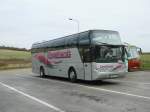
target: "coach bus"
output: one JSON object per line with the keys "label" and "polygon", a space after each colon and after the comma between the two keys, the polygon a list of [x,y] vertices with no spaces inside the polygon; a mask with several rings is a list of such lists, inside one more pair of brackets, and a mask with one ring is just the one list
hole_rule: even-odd
{"label": "coach bus", "polygon": [[70,79],[70,81],[74,82],[78,79],[85,80],[96,80],[113,78],[120,77],[124,76],[127,71],[127,60],[125,52],[125,47],[123,44],[117,31],[103,30],[90,30],[83,32],[63,37],[39,43],[36,43],[32,45],[31,54],[32,52],[32,71],[41,75],[39,76],[51,75],[49,76],[65,77]]}
{"label": "coach bus", "polygon": [[131,45],[127,43],[125,43],[127,53],[128,61],[128,71],[133,71],[140,70],[141,63],[140,59],[140,55],[142,52],[141,48],[137,47],[138,46]]}

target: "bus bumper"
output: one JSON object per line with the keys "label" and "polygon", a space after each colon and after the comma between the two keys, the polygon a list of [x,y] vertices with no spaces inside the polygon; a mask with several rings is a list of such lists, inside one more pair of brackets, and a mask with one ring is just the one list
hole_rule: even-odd
{"label": "bus bumper", "polygon": [[127,71],[119,72],[99,72],[95,70],[93,74],[91,75],[93,76],[92,79],[93,80],[108,79],[116,78],[123,77],[126,75]]}

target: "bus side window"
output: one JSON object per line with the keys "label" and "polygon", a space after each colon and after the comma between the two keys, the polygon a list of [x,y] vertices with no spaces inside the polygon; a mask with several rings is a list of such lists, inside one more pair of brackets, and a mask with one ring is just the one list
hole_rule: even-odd
{"label": "bus side window", "polygon": [[79,36],[79,46],[83,46],[91,44],[90,43],[90,39],[88,35],[88,32],[83,32],[85,33],[81,33]]}
{"label": "bus side window", "polygon": [[66,47],[72,47],[77,46],[77,37],[70,37],[70,36],[66,39],[65,43]]}
{"label": "bus side window", "polygon": [[65,40],[66,39],[62,38],[55,41],[55,39],[52,44],[52,47],[55,48],[63,49],[65,46]]}

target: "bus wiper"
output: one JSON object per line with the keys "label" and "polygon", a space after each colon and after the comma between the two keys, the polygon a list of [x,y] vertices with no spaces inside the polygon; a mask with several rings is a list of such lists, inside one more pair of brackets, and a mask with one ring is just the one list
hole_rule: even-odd
{"label": "bus wiper", "polygon": [[105,45],[114,46],[122,46],[124,45],[119,45],[111,44],[100,42],[95,42],[98,43]]}
{"label": "bus wiper", "polygon": [[100,43],[106,45],[112,45],[114,44],[110,44],[101,42],[97,42],[95,43]]}

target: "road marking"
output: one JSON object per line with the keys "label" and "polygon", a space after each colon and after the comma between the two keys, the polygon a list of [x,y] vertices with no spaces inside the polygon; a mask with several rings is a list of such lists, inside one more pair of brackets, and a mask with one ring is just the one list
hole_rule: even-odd
{"label": "road marking", "polygon": [[108,92],[113,93],[120,94],[128,96],[138,97],[139,98],[143,98],[149,100],[150,100],[150,97],[143,96],[139,95],[132,94],[124,92],[115,91],[107,89],[100,88],[92,87],[81,85],[78,86],[85,87],[91,89],[95,89],[96,90]]}
{"label": "road marking", "polygon": [[35,97],[25,93],[19,90],[15,89],[15,88],[1,82],[0,83],[1,85],[9,89],[18,93],[31,99],[44,105],[56,111],[61,112],[66,112],[62,110],[57,107],[54,106],[50,104]]}
{"label": "road marking", "polygon": [[[75,85],[81,87],[92,89],[100,91],[103,91],[111,93],[119,94],[129,96],[141,98],[145,99],[150,100],[150,97],[143,96],[129,93],[125,92],[114,91],[112,90],[101,88],[94,87],[90,86],[80,85],[76,83],[64,82],[56,80],[48,79],[44,78],[30,77],[33,78],[41,80],[45,80],[49,81],[56,82],[64,84]],[[29,77],[31,76],[27,76],[25,77]],[[17,75],[19,76],[18,73]]]}

